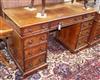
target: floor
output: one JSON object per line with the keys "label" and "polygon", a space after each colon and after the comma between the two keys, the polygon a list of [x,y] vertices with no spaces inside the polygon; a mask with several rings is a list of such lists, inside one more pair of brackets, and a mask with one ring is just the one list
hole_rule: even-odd
{"label": "floor", "polygon": [[[25,80],[100,80],[100,43],[93,46],[85,49],[76,54],[72,54],[59,43],[52,37],[50,37],[49,42],[49,46],[48,50],[47,57],[48,68],[43,70],[41,70],[34,74],[26,78]],[[10,64],[14,65],[13,66],[12,68],[8,68],[7,66],[0,64],[0,80],[20,80],[21,74],[19,70],[15,68],[17,67],[16,66],[12,60],[7,54],[5,50],[2,51],[5,52],[7,56],[7,58]]]}
{"label": "floor", "polygon": [[[32,75],[31,75],[24,80],[100,80],[100,43],[99,43],[95,45],[85,49],[81,51],[76,54],[72,54],[59,43],[52,37],[50,37],[49,41],[49,45],[47,46],[49,46],[47,54],[47,58],[48,68],[43,70],[41,70],[36,73]],[[20,69],[16,69],[16,66],[13,61],[8,54],[6,50],[3,50],[3,51],[7,57],[7,58],[9,62],[9,64],[12,64],[13,66],[12,68],[8,68],[8,67],[0,63],[0,80],[20,80],[21,74],[19,70]],[[92,2],[90,2],[89,5],[96,8],[98,10],[96,6],[95,5],[94,7]],[[100,1],[100,0],[97,0],[97,6],[99,5]]]}

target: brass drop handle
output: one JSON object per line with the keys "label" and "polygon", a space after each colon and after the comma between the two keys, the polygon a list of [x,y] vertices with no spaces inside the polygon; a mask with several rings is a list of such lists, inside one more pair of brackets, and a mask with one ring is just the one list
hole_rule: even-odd
{"label": "brass drop handle", "polygon": [[39,62],[43,62],[44,58],[40,58],[39,61]]}
{"label": "brass drop handle", "polygon": [[29,67],[32,68],[33,66],[32,62],[31,64],[30,62]]}
{"label": "brass drop handle", "polygon": [[92,25],[92,21],[91,23],[88,24],[91,25]]}
{"label": "brass drop handle", "polygon": [[27,33],[28,31],[28,29],[25,29],[24,28],[23,33]]}
{"label": "brass drop handle", "polygon": [[32,32],[32,29],[30,28],[27,30],[30,32]]}
{"label": "brass drop handle", "polygon": [[44,47],[41,47],[40,50],[41,52],[45,51]]}
{"label": "brass drop handle", "polygon": [[29,53],[30,57],[31,56],[33,55],[31,50]]}
{"label": "brass drop handle", "polygon": [[45,40],[45,35],[44,35],[40,37],[41,42],[42,41]]}
{"label": "brass drop handle", "polygon": [[47,27],[44,25],[42,25],[41,28],[44,29]]}
{"label": "brass drop handle", "polygon": [[74,18],[74,21],[80,20],[78,18]]}
{"label": "brass drop handle", "polygon": [[82,19],[87,18],[88,18],[88,15],[84,15],[83,14]]}
{"label": "brass drop handle", "polygon": [[88,18],[88,15],[84,15],[84,18]]}
{"label": "brass drop handle", "polygon": [[33,42],[33,40],[29,40],[31,41],[27,42],[31,45]]}

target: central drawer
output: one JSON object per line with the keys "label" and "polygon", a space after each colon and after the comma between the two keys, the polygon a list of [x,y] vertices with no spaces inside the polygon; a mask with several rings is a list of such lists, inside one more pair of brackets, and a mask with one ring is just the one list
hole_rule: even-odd
{"label": "central drawer", "polygon": [[24,42],[24,48],[26,48],[34,46],[43,42],[46,42],[48,37],[48,33],[46,31],[45,33],[41,33],[41,34],[34,35],[30,37],[25,38],[23,42]]}
{"label": "central drawer", "polygon": [[59,23],[63,25],[61,26],[67,26],[78,23],[78,22],[82,20],[82,16],[76,16],[76,17],[64,19],[62,19]]}
{"label": "central drawer", "polygon": [[34,57],[28,60],[25,60],[25,72],[29,71],[35,68],[40,66],[41,65],[45,64],[46,62],[46,53],[43,54],[36,57]]}
{"label": "central drawer", "polygon": [[31,48],[29,48],[25,50],[25,59],[27,59],[31,57],[36,56],[43,52],[46,52],[47,50],[47,43],[42,43],[42,44],[35,46]]}
{"label": "central drawer", "polygon": [[88,19],[94,19],[95,17],[95,13],[90,13],[82,15],[82,19],[85,19],[83,20]]}

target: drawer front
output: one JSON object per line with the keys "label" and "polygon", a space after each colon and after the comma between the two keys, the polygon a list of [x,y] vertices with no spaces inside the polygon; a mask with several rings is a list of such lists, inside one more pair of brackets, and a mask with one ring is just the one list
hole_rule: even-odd
{"label": "drawer front", "polygon": [[89,29],[91,28],[87,29],[83,31],[80,32],[79,37],[88,36],[89,36],[90,32],[91,29]]}
{"label": "drawer front", "polygon": [[31,26],[30,26],[26,28],[22,29],[22,36],[28,35],[29,34],[33,34],[40,31],[44,31],[48,29],[48,23],[44,23],[46,24],[42,24]]}
{"label": "drawer front", "polygon": [[90,14],[86,14],[82,15],[82,19],[94,19],[95,17],[95,13],[88,13]]}
{"label": "drawer front", "polygon": [[81,21],[79,20],[82,20],[82,16],[78,16],[76,17],[64,19],[62,19],[58,21],[54,21],[50,23],[50,29],[56,29],[60,26],[63,27],[68,26],[74,24]]}
{"label": "drawer front", "polygon": [[92,27],[93,25],[93,20],[89,21],[87,21],[82,23],[81,26],[81,31],[84,30],[85,30]]}
{"label": "drawer front", "polygon": [[47,41],[48,35],[48,33],[40,33],[42,34],[35,35],[24,39],[24,48],[27,48],[33,46],[42,42],[43,42]]}
{"label": "drawer front", "polygon": [[77,48],[79,48],[87,44],[88,40],[88,37],[84,37],[80,39],[79,39],[77,43]]}
{"label": "drawer front", "polygon": [[56,29],[58,27],[59,21],[54,21],[50,23],[50,29]]}
{"label": "drawer front", "polygon": [[25,59],[27,59],[33,56],[39,55],[40,53],[48,51],[47,50],[47,43],[43,43],[43,44],[38,45],[31,48],[25,50]]}
{"label": "drawer front", "polygon": [[46,64],[46,54],[42,54],[42,55],[35,57],[31,59],[25,61],[25,70],[26,72],[40,66],[44,64],[45,62]]}
{"label": "drawer front", "polygon": [[82,21],[82,16],[77,16],[75,17],[66,19],[62,19],[59,23],[63,25],[61,26],[66,26],[77,23],[78,21],[79,23],[81,19]]}
{"label": "drawer front", "polygon": [[95,40],[100,40],[100,35],[96,35],[94,39]]}

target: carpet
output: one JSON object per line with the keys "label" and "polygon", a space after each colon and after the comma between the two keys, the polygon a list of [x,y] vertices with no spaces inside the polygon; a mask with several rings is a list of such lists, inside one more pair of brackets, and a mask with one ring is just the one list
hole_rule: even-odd
{"label": "carpet", "polygon": [[[99,43],[94,46],[87,48],[81,51],[76,54],[72,54],[65,48],[52,37],[52,38],[49,39],[49,42],[47,54],[47,58],[48,68],[43,70],[39,70],[36,74],[35,72],[34,74],[29,76],[25,79],[23,80],[100,80],[100,45]],[[9,68],[6,66],[0,63],[0,80],[20,80],[21,75],[21,71],[20,73],[19,69],[13,68],[15,69]],[[9,64],[13,64],[15,68],[16,66],[13,61],[8,54],[6,50],[3,50],[4,53],[5,51],[5,55],[6,55],[9,62]]]}

